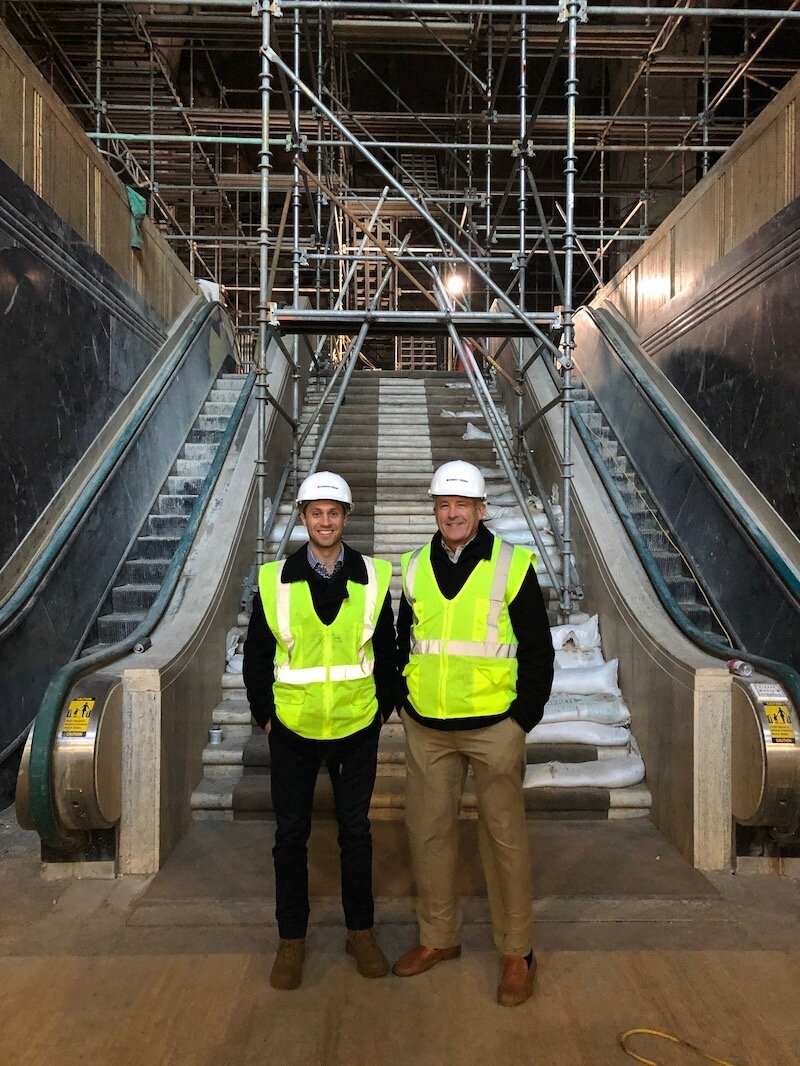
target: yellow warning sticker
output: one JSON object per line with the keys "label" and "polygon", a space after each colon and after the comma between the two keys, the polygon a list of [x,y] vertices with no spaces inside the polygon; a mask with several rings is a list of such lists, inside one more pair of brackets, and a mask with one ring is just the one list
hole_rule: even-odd
{"label": "yellow warning sticker", "polygon": [[796,744],[796,739],[789,707],[787,703],[769,703],[764,705],[764,711],[768,721],[771,739],[773,743],[786,744]]}
{"label": "yellow warning sticker", "polygon": [[96,702],[94,698],[83,698],[70,701],[62,730],[62,737],[85,737],[88,732],[92,711]]}

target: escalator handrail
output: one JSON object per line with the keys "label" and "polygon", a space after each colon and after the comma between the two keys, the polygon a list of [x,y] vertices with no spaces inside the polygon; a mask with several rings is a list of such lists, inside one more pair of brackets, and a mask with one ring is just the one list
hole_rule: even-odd
{"label": "escalator handrail", "polygon": [[[700,472],[713,489],[720,502],[746,534],[773,572],[779,586],[795,599],[795,610],[800,599],[800,581],[795,573],[762,530],[752,519],[737,497],[730,494],[712,463],[650,379],[637,364],[611,322],[605,329],[604,324],[611,316],[597,309],[584,307],[584,311],[588,314],[612,349],[673,435],[685,450]],[[613,338],[608,335],[609,330],[614,332]]]}
{"label": "escalator handrail", "polygon": [[162,393],[188,356],[192,344],[212,314],[221,305],[205,301],[198,309],[172,352],[130,414],[96,468],[21,581],[0,609],[0,641],[10,634],[28,614],[52,573],[56,564],[99,498],[104,487],[141,432],[149,416],[155,408]]}
{"label": "escalator handrail", "polygon": [[[682,610],[659,568],[620,491],[607,468],[586,424],[578,411],[571,404],[570,411],[572,422],[586,449],[659,599],[672,620],[688,639],[708,654],[727,661],[733,658],[740,658],[756,667],[765,674],[779,681],[786,689],[796,708],[800,708],[800,673],[788,664],[753,654],[745,649],[727,645],[697,627]],[[547,364],[554,377],[556,372]]]}
{"label": "escalator handrail", "polygon": [[164,576],[158,595],[142,621],[130,635],[118,642],[88,656],[71,661],[57,671],[48,686],[34,722],[28,771],[29,800],[32,820],[43,842],[53,849],[67,852],[78,850],[88,841],[88,832],[67,832],[58,824],[52,790],[52,761],[55,733],[64,701],[76,679],[131,653],[138,643],[148,637],[160,620],[174,591],[199,528],[201,521],[253,388],[256,375],[251,371],[247,377],[198,495],[180,541]]}

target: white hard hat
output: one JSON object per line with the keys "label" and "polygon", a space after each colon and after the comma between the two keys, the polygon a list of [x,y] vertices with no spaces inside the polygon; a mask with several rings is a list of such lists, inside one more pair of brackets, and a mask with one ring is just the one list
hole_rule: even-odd
{"label": "white hard hat", "polygon": [[469,498],[485,499],[486,495],[485,479],[478,468],[468,462],[458,460],[444,463],[434,472],[429,491],[429,496],[459,496]]}
{"label": "white hard hat", "polygon": [[346,511],[350,511],[352,507],[352,494],[349,485],[340,475],[327,471],[318,471],[306,477],[300,486],[296,502],[298,509],[313,501],[330,500],[343,504]]}

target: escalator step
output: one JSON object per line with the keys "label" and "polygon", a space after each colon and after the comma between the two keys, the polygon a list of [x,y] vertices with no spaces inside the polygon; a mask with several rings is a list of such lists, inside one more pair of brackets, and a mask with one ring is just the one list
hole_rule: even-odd
{"label": "escalator step", "polygon": [[128,637],[137,627],[144,616],[144,613],[130,614],[115,613],[102,616],[97,620],[98,639],[102,644],[114,644]]}
{"label": "escalator step", "polygon": [[192,442],[190,438],[182,449],[181,456],[182,459],[210,463],[213,459],[216,449],[213,443],[204,441]]}
{"label": "escalator step", "polygon": [[[215,428],[193,428],[190,433],[187,439],[187,445],[196,444],[211,444],[216,445],[222,437],[223,430]],[[212,457],[215,450],[216,448],[212,448]]]}
{"label": "escalator step", "polygon": [[156,584],[160,586],[170,562],[170,558],[152,559],[144,559],[128,560],[124,565],[120,573],[121,583],[125,585],[132,584],[136,585],[149,584]]}
{"label": "escalator step", "polygon": [[113,614],[127,614],[135,612],[145,613],[153,603],[160,589],[160,584],[143,584],[139,585],[130,584],[117,586],[112,591]]}
{"label": "escalator step", "polygon": [[180,474],[172,474],[167,478],[166,487],[167,493],[179,495],[186,494],[198,494],[204,482],[204,476],[192,476]]}
{"label": "escalator step", "polygon": [[170,561],[181,537],[176,536],[149,536],[145,535],[138,538],[133,549],[135,554],[131,561],[136,561],[137,558]]}
{"label": "escalator step", "polygon": [[157,499],[156,506],[158,513],[162,515],[187,515],[191,514],[197,496],[188,494],[171,494],[163,493]]}
{"label": "escalator step", "polygon": [[186,515],[163,515],[151,514],[147,520],[147,533],[156,536],[176,536],[180,538],[187,523],[188,519]]}
{"label": "escalator step", "polygon": [[172,472],[169,477],[180,478],[186,478],[188,481],[197,482],[199,488],[208,472],[210,465],[210,460],[204,459],[196,459],[195,458],[178,458],[173,465]]}

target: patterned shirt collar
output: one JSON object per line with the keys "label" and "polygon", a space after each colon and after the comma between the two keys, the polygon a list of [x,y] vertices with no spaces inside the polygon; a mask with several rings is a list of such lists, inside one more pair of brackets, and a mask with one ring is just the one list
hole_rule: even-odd
{"label": "patterned shirt collar", "polygon": [[477,534],[477,530],[476,533],[465,543],[451,550],[446,543],[443,537],[441,541],[442,546],[447,556],[453,564],[457,563],[462,553],[466,547],[474,541]]}
{"label": "patterned shirt collar", "polygon": [[327,579],[331,578],[342,569],[344,562],[344,544],[341,545],[339,555],[330,571],[315,555],[310,544],[307,544],[307,556],[308,562],[312,569],[320,576]]}

